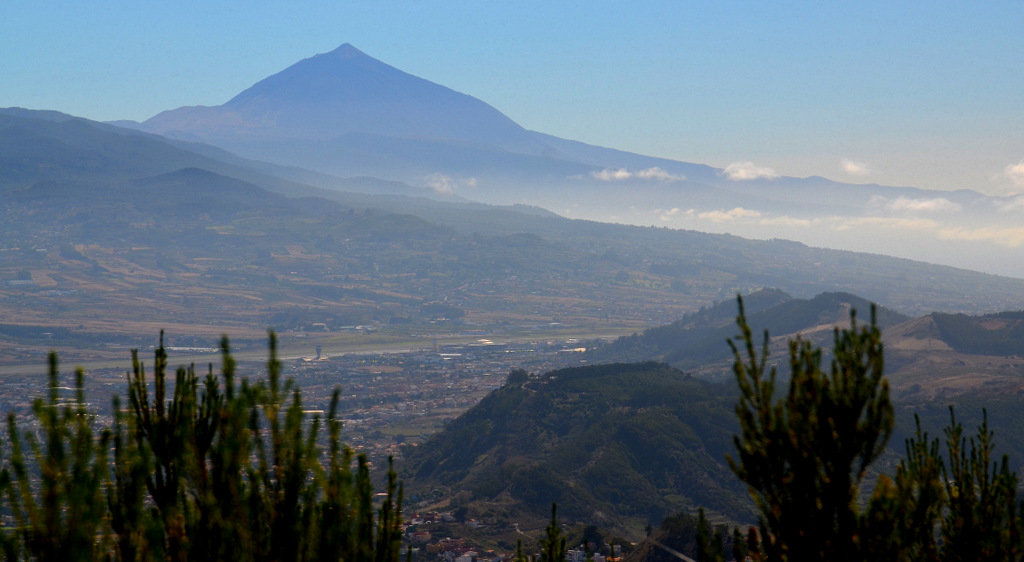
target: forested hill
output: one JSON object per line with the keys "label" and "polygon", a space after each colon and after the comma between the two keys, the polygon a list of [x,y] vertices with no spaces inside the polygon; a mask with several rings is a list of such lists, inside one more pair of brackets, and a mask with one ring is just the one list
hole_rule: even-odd
{"label": "forested hill", "polygon": [[948,314],[936,313],[931,316],[943,340],[954,350],[962,353],[1000,356],[1013,355],[1024,355],[1024,310],[977,316],[971,316],[963,314]]}
{"label": "forested hill", "polygon": [[478,516],[533,517],[544,513],[555,500],[563,517],[613,527],[628,521],[657,522],[669,513],[702,506],[740,520],[749,520],[752,512],[743,486],[729,475],[724,456],[732,447],[731,437],[737,429],[732,409],[733,387],[702,382],[664,364],[617,364],[560,370],[538,376],[514,372],[502,388],[494,392],[424,444],[410,451],[403,463],[411,490],[423,492],[440,488],[474,498],[468,507]]}
{"label": "forested hill", "polygon": [[[731,353],[725,341],[738,333],[735,322],[738,311],[736,300],[731,299],[688,315],[671,324],[649,329],[639,334],[621,338],[610,344],[596,349],[588,357],[594,361],[632,361],[655,360],[664,361],[681,368],[689,368],[730,359]],[[870,322],[871,303],[867,300],[848,293],[823,293],[811,299],[796,299],[777,289],[765,289],[744,297],[745,310],[751,326],[758,335],[766,329],[773,338],[791,337],[800,334],[810,335],[822,332],[830,336],[832,326],[849,323],[850,311],[856,311],[861,322]],[[883,328],[907,321],[909,317],[878,305],[876,309],[878,325]]]}

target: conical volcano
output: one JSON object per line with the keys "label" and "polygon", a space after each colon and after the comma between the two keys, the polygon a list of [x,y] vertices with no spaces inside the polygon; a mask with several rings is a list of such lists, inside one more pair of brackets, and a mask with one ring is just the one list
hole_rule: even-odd
{"label": "conical volcano", "polygon": [[328,140],[355,133],[412,139],[454,141],[475,145],[504,146],[527,142],[529,134],[517,124],[489,105],[477,99],[399,70],[367,55],[347,42],[335,50],[305,59],[253,85],[222,105],[214,107],[194,106],[163,112],[145,122],[142,127],[153,132],[210,141],[283,140]]}

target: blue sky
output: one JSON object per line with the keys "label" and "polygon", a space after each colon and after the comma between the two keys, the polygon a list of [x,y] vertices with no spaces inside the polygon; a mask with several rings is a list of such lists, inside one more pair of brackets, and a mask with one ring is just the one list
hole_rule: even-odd
{"label": "blue sky", "polygon": [[7,0],[0,5],[0,105],[52,109],[99,120],[145,119],[160,111],[184,105],[219,105],[255,82],[299,60],[349,42],[370,55],[406,71],[483,99],[527,128],[595,144],[722,167],[745,162],[790,176],[820,175],[839,180],[939,188],[970,188],[989,193],[1024,192],[1024,3],[774,2],[350,2],[159,2],[150,0],[77,2]]}

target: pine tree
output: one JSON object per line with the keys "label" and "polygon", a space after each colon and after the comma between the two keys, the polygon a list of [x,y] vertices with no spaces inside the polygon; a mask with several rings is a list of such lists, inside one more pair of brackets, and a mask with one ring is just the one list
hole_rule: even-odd
{"label": "pine tree", "polygon": [[557,504],[552,503],[552,513],[551,520],[545,531],[545,535],[541,542],[541,551],[540,562],[564,562],[566,558],[566,539],[558,523],[557,516]]}
{"label": "pine tree", "polygon": [[[62,406],[59,394],[58,363],[56,353],[49,354],[48,390],[46,399],[37,399],[33,405],[33,412],[39,424],[43,439],[41,443],[32,432],[19,433],[13,413],[8,416],[8,433],[11,450],[9,469],[4,469],[2,479],[6,487],[8,501],[18,527],[15,537],[4,546],[8,556],[23,556],[42,561],[84,561],[97,559],[106,546],[96,538],[104,534],[103,523],[107,519],[102,485],[106,479],[107,463],[104,455],[110,435],[105,430],[97,437],[92,426],[92,418],[87,411],[83,388],[83,370],[77,369],[74,400]],[[32,485],[34,476],[38,476],[38,490]],[[25,454],[23,443],[27,444],[29,455]]]}
{"label": "pine tree", "polygon": [[697,545],[696,559],[700,562],[724,562],[722,538],[721,532],[714,532],[710,523],[706,518],[704,509],[700,508],[698,512],[697,531],[696,539]]}
{"label": "pine tree", "polygon": [[523,551],[522,546],[522,539],[517,537],[517,542],[516,551],[513,560],[516,562],[528,562],[529,558]]}
{"label": "pine tree", "polygon": [[951,407],[950,423],[945,432],[949,461],[943,472],[948,500],[948,509],[942,525],[943,553],[945,561],[983,561],[1014,560],[1021,556],[1021,537],[1016,496],[1018,477],[1009,467],[1009,459],[1004,455],[998,463],[993,458],[994,450],[993,435],[988,426],[987,412],[983,412],[983,420],[974,438],[964,437],[962,425],[957,421]]}
{"label": "pine tree", "polygon": [[734,527],[733,530],[731,540],[731,552],[734,560],[739,561],[743,561],[746,557],[748,553],[747,544],[743,535],[739,527]]}
{"label": "pine tree", "polygon": [[921,428],[920,419],[915,416],[916,433],[905,441],[906,454],[897,467],[894,479],[880,475],[861,524],[860,537],[862,554],[867,558],[914,561],[939,559],[939,548],[935,530],[946,501],[942,474],[943,468],[938,439],[931,439]]}
{"label": "pine tree", "polygon": [[341,443],[337,412],[338,392],[334,392],[327,420],[328,446],[322,459],[319,438],[320,419],[305,420],[300,392],[291,381],[281,382],[275,339],[271,333],[267,383],[237,382],[227,339],[222,340],[221,376],[214,376],[212,365],[202,382],[193,366],[177,369],[172,392],[167,380],[167,357],[162,338],[155,354],[151,381],[136,352],[128,376],[128,409],[122,409],[120,398],[115,397],[113,426],[97,433],[83,397],[83,371],[77,371],[75,399],[65,403],[60,399],[56,355],[51,355],[48,394],[33,405],[42,440],[31,431],[20,432],[13,415],[8,416],[9,459],[0,468],[0,492],[18,526],[0,530],[0,548],[7,560],[258,560],[344,560],[352,562],[398,562],[400,554],[402,486],[390,465],[384,503],[375,514],[368,460],[359,454],[355,475],[350,469],[353,453]]}
{"label": "pine tree", "polygon": [[905,442],[906,456],[900,462],[893,477],[881,474],[864,510],[857,501],[866,468],[878,457],[892,430],[893,411],[884,377],[881,338],[872,313],[871,326],[858,326],[853,313],[849,330],[835,330],[833,355],[829,375],[820,369],[821,351],[804,342],[790,342],[791,378],[786,396],[775,399],[776,370],[767,368],[768,336],[758,354],[740,302],[740,347],[731,341],[741,398],[736,408],[742,432],[735,440],[739,460],[728,459],[733,471],[747,483],[761,514],[761,546],[752,532],[749,553],[755,560],[761,552],[768,560],[947,560],[1019,560],[1024,553],[1021,524],[1022,506],[1016,495],[1018,478],[1005,455],[997,462],[986,412],[975,436],[967,437],[950,407],[950,422],[945,431],[946,461],[942,458],[939,440],[930,438],[917,419],[916,433]]}
{"label": "pine tree", "polygon": [[858,560],[859,511],[856,501],[867,467],[880,455],[893,428],[893,409],[884,377],[881,336],[873,308],[870,326],[858,326],[855,314],[851,312],[851,328],[835,331],[830,371],[823,371],[821,350],[799,340],[789,342],[790,379],[787,395],[775,398],[776,368],[768,368],[768,333],[758,354],[740,299],[737,322],[742,333],[738,343],[729,340],[735,357],[734,370],[741,394],[736,410],[742,433],[734,439],[738,457],[728,457],[729,466],[748,486],[761,515],[763,547],[770,560]]}

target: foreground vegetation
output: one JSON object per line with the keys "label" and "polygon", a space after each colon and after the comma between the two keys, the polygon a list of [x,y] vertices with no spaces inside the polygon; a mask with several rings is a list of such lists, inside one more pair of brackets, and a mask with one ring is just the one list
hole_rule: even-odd
{"label": "foreground vegetation", "polygon": [[125,409],[115,397],[113,426],[98,429],[85,404],[81,370],[77,371],[75,397],[68,402],[60,399],[56,355],[50,357],[49,394],[33,404],[38,428],[19,429],[12,414],[8,416],[8,456],[0,469],[0,480],[6,523],[0,530],[3,552],[7,559],[62,560],[342,560],[360,562],[394,562],[399,559],[401,489],[391,469],[382,505],[375,509],[368,462],[341,444],[336,392],[326,417],[327,435],[321,435],[321,419],[306,419],[299,389],[281,379],[275,337],[271,333],[267,380],[253,384],[238,380],[226,339],[222,341],[222,373],[199,376],[193,367],[178,369],[170,385],[164,344],[156,350],[151,380],[135,353]]}
{"label": "foreground vegetation", "polygon": [[[736,408],[742,431],[735,439],[737,455],[729,460],[733,472],[747,484],[760,513],[760,541],[751,541],[750,555],[771,560],[1018,560],[1024,555],[1024,506],[1016,497],[1018,475],[1009,469],[1007,456],[996,461],[992,434],[985,418],[974,437],[968,437],[950,409],[950,423],[945,430],[945,450],[918,425],[916,434],[906,440],[906,453],[892,477],[880,475],[867,503],[859,502],[868,468],[879,458],[892,432],[894,419],[887,382],[883,376],[884,359],[880,332],[873,315],[869,326],[858,325],[852,315],[850,329],[836,330],[829,371],[822,368],[822,351],[798,340],[790,342],[788,389],[784,396],[776,397],[776,369],[767,367],[768,335],[758,353],[740,301],[739,324],[742,334],[733,347],[740,398]],[[721,550],[705,549],[701,550],[704,559],[722,558]]]}

